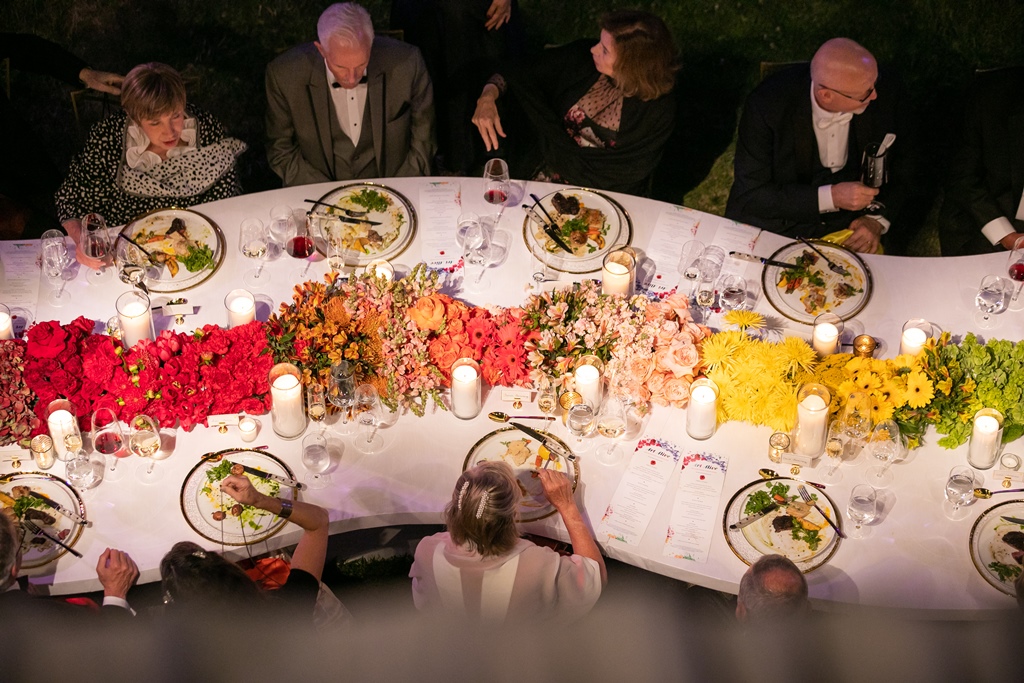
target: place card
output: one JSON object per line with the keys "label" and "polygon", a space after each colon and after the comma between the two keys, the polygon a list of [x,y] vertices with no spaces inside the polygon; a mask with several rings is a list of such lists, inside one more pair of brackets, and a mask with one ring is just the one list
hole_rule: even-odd
{"label": "place card", "polygon": [[605,511],[598,526],[597,535],[608,540],[617,540],[634,546],[639,544],[650,522],[680,455],[679,450],[673,443],[662,439],[645,437],[640,439],[617,489]]}
{"label": "place card", "polygon": [[718,511],[727,468],[727,458],[713,453],[701,452],[688,454],[683,458],[670,523],[666,533],[663,555],[670,557],[698,562],[706,562],[715,530],[720,522]]}
{"label": "place card", "polygon": [[697,231],[700,227],[700,214],[680,206],[671,206],[661,212],[656,222],[653,233],[645,253],[646,257],[655,263],[655,271],[650,282],[646,284],[645,290],[651,294],[666,295],[676,291],[679,279],[678,264],[685,243],[696,238]]}
{"label": "place card", "polygon": [[29,322],[35,318],[40,286],[40,240],[15,240],[13,241],[0,241],[0,302],[8,306],[12,313],[15,336],[20,336]]}
{"label": "place card", "polygon": [[461,261],[461,251],[456,239],[456,229],[461,209],[460,184],[449,181],[433,181],[420,190],[419,203],[419,218],[422,260],[431,268],[442,269],[453,272]]}

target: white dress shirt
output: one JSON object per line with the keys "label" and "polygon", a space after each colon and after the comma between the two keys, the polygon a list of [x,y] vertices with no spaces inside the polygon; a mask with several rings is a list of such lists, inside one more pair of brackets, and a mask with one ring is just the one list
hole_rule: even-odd
{"label": "white dress shirt", "polygon": [[[851,112],[836,113],[826,111],[819,106],[814,96],[815,84],[812,83],[810,93],[812,113],[812,125],[816,139],[820,163],[834,173],[840,171],[846,164],[848,156],[848,143],[850,122],[853,116]],[[831,183],[818,187],[818,198],[819,212],[824,213],[837,211],[832,199]]]}
{"label": "white dress shirt", "polygon": [[366,82],[360,82],[354,89],[347,89],[340,87],[335,87],[337,80],[324,62],[330,92],[340,129],[348,136],[354,145],[358,145],[360,138],[363,118],[367,97],[367,86]]}

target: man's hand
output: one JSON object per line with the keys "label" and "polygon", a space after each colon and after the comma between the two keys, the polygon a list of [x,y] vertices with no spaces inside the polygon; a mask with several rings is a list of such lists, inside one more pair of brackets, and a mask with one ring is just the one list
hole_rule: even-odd
{"label": "man's hand", "polygon": [[880,244],[879,240],[883,226],[877,221],[869,216],[862,216],[853,220],[849,225],[849,229],[853,230],[853,234],[845,241],[843,245],[855,251],[863,253],[877,253]]}
{"label": "man's hand", "polygon": [[571,509],[576,507],[570,480],[564,473],[546,469],[539,469],[538,474],[545,493],[550,503],[560,512],[566,509]]}
{"label": "man's hand", "polygon": [[488,31],[497,29],[509,21],[511,13],[511,0],[493,0],[486,13],[487,21],[484,26]]}
{"label": "man's hand", "polygon": [[79,74],[80,80],[89,88],[97,91],[115,95],[120,95],[124,77],[120,75],[106,72],[98,71],[88,68],[83,68]]}
{"label": "man's hand", "polygon": [[502,127],[496,103],[498,95],[498,88],[492,84],[488,84],[484,88],[483,92],[478,99],[477,104],[472,120],[473,124],[477,127],[485,144],[487,152],[498,149],[499,144],[498,136],[506,137]]}
{"label": "man's hand", "polygon": [[245,475],[230,475],[223,479],[220,485],[220,490],[227,494],[236,501],[245,505],[258,506],[264,496],[253,487],[251,481]]}
{"label": "man's hand", "polygon": [[139,576],[139,571],[137,565],[127,553],[116,549],[107,548],[101,555],[97,564],[96,570],[98,578],[104,590],[104,596],[125,599],[129,590],[136,582]]}
{"label": "man's hand", "polygon": [[1013,249],[1015,244],[1017,240],[1024,236],[1024,234],[1016,232],[1014,232],[1007,235],[1000,240],[1000,245],[1008,251]]}
{"label": "man's hand", "polygon": [[843,209],[853,211],[858,211],[865,208],[880,191],[876,188],[871,188],[859,182],[845,182],[832,185],[831,191],[833,203],[837,209]]}

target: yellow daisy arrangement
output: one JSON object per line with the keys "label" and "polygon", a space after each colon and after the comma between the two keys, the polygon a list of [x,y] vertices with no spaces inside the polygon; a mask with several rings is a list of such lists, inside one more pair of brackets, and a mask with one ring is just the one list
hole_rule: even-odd
{"label": "yellow daisy arrangement", "polygon": [[723,320],[726,324],[735,326],[742,332],[749,330],[759,330],[764,328],[766,323],[764,316],[753,311],[738,309],[734,309],[724,313]]}

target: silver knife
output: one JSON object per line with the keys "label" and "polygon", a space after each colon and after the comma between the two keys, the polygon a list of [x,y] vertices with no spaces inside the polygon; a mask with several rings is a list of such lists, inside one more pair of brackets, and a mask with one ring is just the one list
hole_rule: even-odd
{"label": "silver knife", "polygon": [[[276,482],[288,487],[294,488],[298,490],[304,490],[308,487],[306,484],[277,475],[265,472],[249,466],[241,465],[244,472],[263,479]],[[241,463],[228,462],[233,466]]]}
{"label": "silver knife", "polygon": [[568,453],[556,442],[542,432],[516,422],[509,422],[510,425],[535,439],[546,447],[550,451],[564,458],[568,461],[575,461],[576,457],[573,453]]}
{"label": "silver knife", "polygon": [[1002,516],[1001,519],[1015,524],[1024,525],[1024,518],[1013,517],[1009,516]]}
{"label": "silver knife", "polygon": [[777,503],[772,503],[767,506],[758,512],[741,518],[735,523],[729,526],[729,530],[738,530],[750,525],[751,524],[762,518],[779,507]]}
{"label": "silver knife", "polygon": [[796,264],[783,262],[770,259],[743,252],[732,251],[728,253],[731,257],[745,261],[758,262],[768,266],[773,266],[786,269],[798,269],[802,266]]}
{"label": "silver knife", "polygon": [[70,510],[43,494],[33,491],[29,491],[29,495],[41,501],[52,509],[66,517],[81,525],[88,525],[88,521],[80,515]]}

